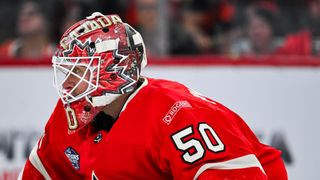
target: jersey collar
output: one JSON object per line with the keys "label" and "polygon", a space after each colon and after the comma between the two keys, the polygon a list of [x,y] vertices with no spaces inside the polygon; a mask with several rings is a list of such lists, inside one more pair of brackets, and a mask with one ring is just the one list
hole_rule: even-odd
{"label": "jersey collar", "polygon": [[136,95],[141,89],[147,85],[148,85],[148,79],[145,77],[140,77],[143,79],[143,83],[141,84],[139,88],[136,89],[128,98],[122,108],[120,112],[120,114],[125,110],[128,104]]}

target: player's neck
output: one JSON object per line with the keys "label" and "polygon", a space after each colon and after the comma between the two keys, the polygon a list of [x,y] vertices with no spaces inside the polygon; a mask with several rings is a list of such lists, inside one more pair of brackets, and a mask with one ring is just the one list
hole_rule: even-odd
{"label": "player's neck", "polygon": [[[134,91],[133,92],[125,94],[124,94],[111,103],[112,104],[107,105],[103,108],[103,112],[108,115],[109,115],[116,120],[117,119],[119,115],[121,110],[122,110],[123,106],[126,102],[128,98]],[[142,85],[142,84],[144,80],[143,78],[140,78],[137,84],[136,90],[138,88]]]}
{"label": "player's neck", "polygon": [[125,94],[119,97],[110,104],[105,106],[103,109],[103,111],[104,113],[109,115],[115,119],[117,119],[123,106],[130,95],[132,93],[129,93]]}

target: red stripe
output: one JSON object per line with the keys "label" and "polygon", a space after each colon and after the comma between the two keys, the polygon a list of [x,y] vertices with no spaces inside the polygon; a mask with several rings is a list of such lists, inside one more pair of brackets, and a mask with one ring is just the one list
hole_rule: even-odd
{"label": "red stripe", "polygon": [[[288,66],[301,67],[314,67],[312,66],[320,67],[320,57],[310,56],[300,56],[290,55],[284,56],[274,55],[254,57],[255,56],[250,56],[234,58],[225,56],[213,55],[201,55],[197,56],[173,56],[160,58],[158,57],[148,57],[148,64],[152,66],[267,66],[284,67]],[[3,56],[0,60],[0,67],[44,67],[51,66],[51,58],[46,58],[34,60],[28,59],[17,59],[3,58]]]}

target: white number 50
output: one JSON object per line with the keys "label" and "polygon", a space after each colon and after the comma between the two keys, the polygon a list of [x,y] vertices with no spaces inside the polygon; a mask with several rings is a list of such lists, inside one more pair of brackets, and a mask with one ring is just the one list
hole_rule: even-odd
{"label": "white number 50", "polygon": [[[190,137],[194,132],[193,133],[193,128],[194,127],[190,126],[188,127],[183,129],[176,133],[171,136],[177,149],[183,151],[182,158],[185,162],[189,163],[193,163],[203,158],[205,153],[205,149],[202,144],[200,140],[193,138],[188,138],[189,135]],[[218,136],[215,132],[212,127],[205,123],[199,123],[198,130],[202,138],[203,139],[207,149],[215,153],[219,152],[224,151],[225,147],[224,145]],[[207,133],[207,132],[210,133],[215,142],[212,142],[209,137]],[[193,149],[193,150],[192,154],[190,151]],[[187,138],[189,139],[187,140],[182,140],[185,139]]]}

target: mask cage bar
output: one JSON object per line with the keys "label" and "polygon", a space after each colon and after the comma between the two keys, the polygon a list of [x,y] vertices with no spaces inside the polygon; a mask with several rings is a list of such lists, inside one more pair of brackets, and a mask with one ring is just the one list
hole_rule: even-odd
{"label": "mask cage bar", "polygon": [[[53,66],[54,70],[54,86],[58,91],[58,93],[64,104],[70,103],[78,100],[86,96],[94,91],[98,88],[100,69],[100,58],[99,56],[89,57],[58,57],[54,56],[52,59]],[[79,80],[75,86],[73,87],[71,91],[67,92],[63,87],[64,82],[71,76],[72,75],[78,78]],[[87,89],[82,93],[76,96],[71,95],[79,85],[85,81],[88,85]],[[82,66],[86,67],[85,71],[82,76],[79,75],[74,72],[76,66]],[[58,71],[59,71],[66,74],[65,78],[61,82],[58,82],[58,74],[57,76]],[[93,73],[95,69],[97,69],[96,82],[95,84],[92,83],[93,77]],[[89,63],[81,63],[80,61],[84,59],[90,59]],[[90,70],[90,74],[89,80],[85,79],[85,77],[89,70]],[[95,59],[98,61],[96,66],[92,65]],[[67,68],[64,66],[72,66],[71,68]],[[75,62],[73,61],[71,60],[75,60]]]}

